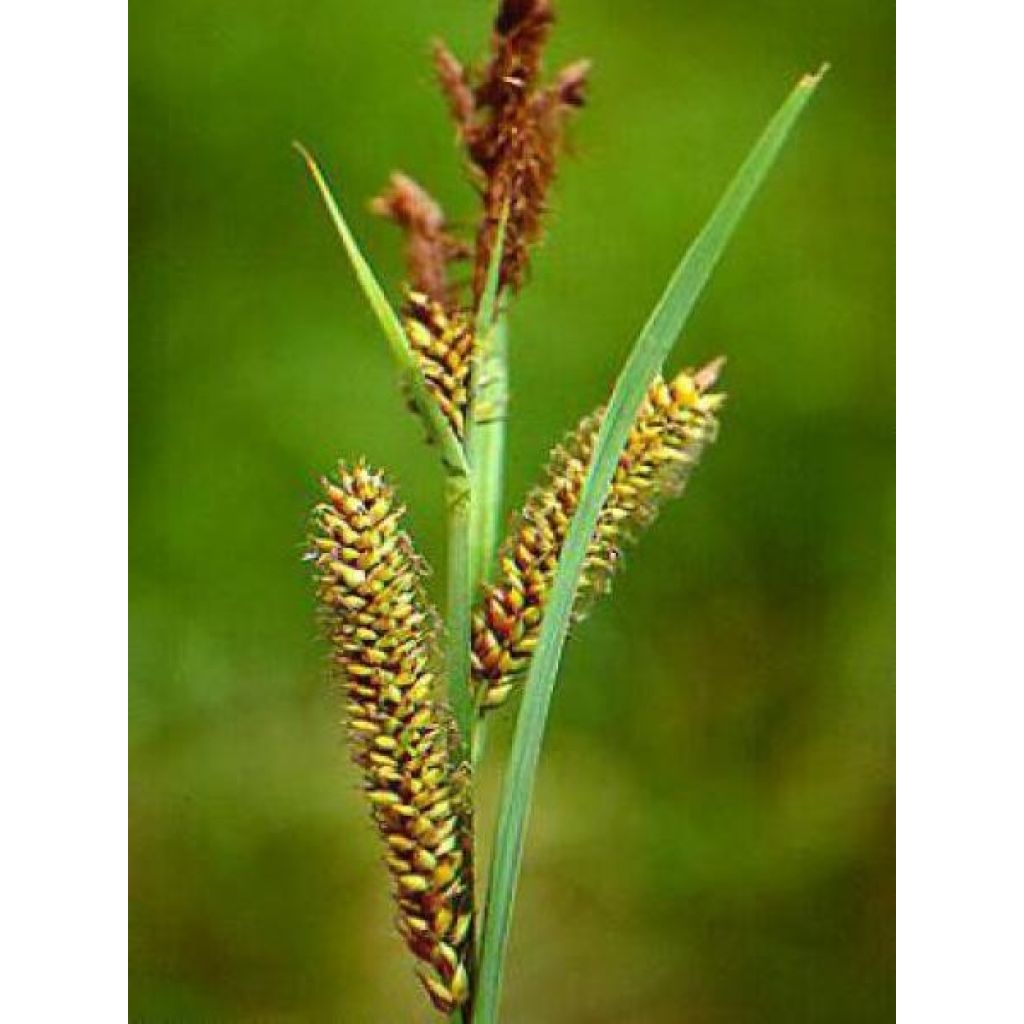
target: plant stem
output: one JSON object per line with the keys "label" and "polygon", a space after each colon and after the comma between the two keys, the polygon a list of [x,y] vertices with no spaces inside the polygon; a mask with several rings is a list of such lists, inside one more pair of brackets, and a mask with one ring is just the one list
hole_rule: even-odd
{"label": "plant stem", "polygon": [[471,573],[471,530],[473,499],[472,480],[468,477],[452,475],[446,478],[446,500],[448,520],[447,627],[447,654],[446,663],[449,696],[460,735],[461,759],[468,755],[472,733],[474,709],[469,687],[470,655],[470,630],[473,584]]}
{"label": "plant stem", "polygon": [[[459,735],[458,763],[470,760],[475,708],[470,689],[470,644],[471,614],[474,584],[471,572],[471,526],[474,506],[472,479],[468,476],[447,476],[446,481],[446,501],[448,520],[447,629],[446,665],[449,696]],[[450,1024],[470,1024],[468,1007],[457,1007],[449,1017]],[[472,988],[475,972],[475,935],[467,964]],[[471,880],[475,874],[472,856],[465,866]],[[473,891],[472,898],[474,921],[476,917],[476,895]]]}
{"label": "plant stem", "polygon": [[[467,473],[459,479],[448,477],[449,548],[448,563],[448,683],[459,727],[462,753],[470,762],[470,780],[479,748],[476,733],[477,716],[471,689],[471,635],[473,603],[493,557],[499,525],[504,461],[504,424],[507,399],[506,334],[496,315],[501,261],[507,218],[507,206],[503,211],[490,257],[483,291],[479,298],[473,323],[477,349],[470,379],[470,399],[463,453]],[[473,922],[467,966],[470,974],[470,1001],[451,1016],[451,1024],[470,1024],[475,1014],[473,1006],[475,1000],[480,914],[475,889],[475,871],[472,855],[467,867],[472,892]]]}
{"label": "plant stem", "polygon": [[[477,594],[491,571],[499,536],[503,487],[505,432],[508,399],[507,328],[498,311],[501,263],[508,217],[507,203],[502,210],[489,260],[484,286],[477,305],[474,327],[477,344],[476,360],[471,379],[470,413],[467,424],[466,451],[472,487],[476,498],[471,525],[471,550],[470,559],[473,596]],[[486,728],[475,709],[470,737],[471,763],[475,769],[483,750]]]}
{"label": "plant stem", "polygon": [[474,498],[471,538],[471,574],[476,585],[486,581],[490,573],[499,535],[504,472],[505,422],[508,397],[507,356],[507,328],[504,320],[499,320],[481,337],[476,370],[479,376],[467,436],[467,448]]}
{"label": "plant stem", "polygon": [[[506,396],[503,335],[499,335],[496,314],[501,259],[508,209],[502,213],[490,258],[484,290],[478,304],[473,328],[478,346],[471,378],[470,408],[464,445],[458,446],[462,473],[450,473],[447,479],[446,494],[448,517],[447,669],[449,693],[460,734],[461,753],[470,760],[475,715],[470,686],[471,617],[474,599],[495,542],[500,503],[504,442],[504,409]],[[479,504],[483,511],[473,512]]]}
{"label": "plant stem", "polygon": [[[502,506],[508,380],[507,357],[508,340],[506,321],[500,320],[481,336],[478,366],[479,383],[475,392],[467,439],[467,445],[474,496],[471,530],[471,572],[475,591],[490,577],[499,540]],[[472,763],[474,767],[479,763],[486,742],[486,721],[475,709],[471,742]]]}

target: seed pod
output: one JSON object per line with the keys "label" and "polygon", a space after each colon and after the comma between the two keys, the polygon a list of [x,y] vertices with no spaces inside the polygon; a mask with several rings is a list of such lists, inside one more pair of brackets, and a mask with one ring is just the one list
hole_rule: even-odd
{"label": "seed pod", "polygon": [[[543,612],[573,514],[577,507],[604,409],[585,418],[567,439],[553,450],[542,484],[530,493],[516,525],[502,548],[497,582],[485,587],[482,602],[474,614],[472,664],[476,701],[483,712],[502,705],[525,673],[540,632]],[[705,445],[714,439],[717,429],[716,413],[725,396],[709,393],[722,363],[717,361],[695,373],[683,372],[670,382],[657,377],[646,396],[617,467],[588,550],[573,614],[580,619],[594,597],[607,591],[620,560],[623,547],[654,519],[663,500],[680,494]]]}
{"label": "seed pod", "polygon": [[467,999],[470,928],[451,929],[451,922],[468,920],[471,909],[471,812],[465,766],[453,767],[453,754],[458,748],[450,712],[432,697],[433,666],[437,659],[437,619],[425,603],[421,582],[423,568],[400,524],[403,511],[382,476],[361,464],[351,469],[341,465],[336,483],[323,481],[327,500],[314,509],[310,555],[334,664],[347,693],[346,711],[352,758],[361,770],[373,819],[386,846],[385,861],[392,875],[399,930],[413,954],[423,962],[417,971],[433,1004],[447,1014]]}

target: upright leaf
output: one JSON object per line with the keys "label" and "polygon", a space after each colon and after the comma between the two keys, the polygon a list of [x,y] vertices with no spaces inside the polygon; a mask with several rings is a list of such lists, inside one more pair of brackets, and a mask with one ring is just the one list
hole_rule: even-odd
{"label": "upright leaf", "polygon": [[300,143],[294,142],[294,146],[305,162],[346,252],[356,277],[383,331],[397,365],[402,382],[407,386],[414,404],[423,417],[431,438],[439,444],[446,471],[451,475],[464,477],[468,475],[468,468],[463,449],[442,410],[430,392],[401,323],[358,245],[315,159]]}
{"label": "upright leaf", "polygon": [[545,618],[527,680],[502,789],[491,865],[473,1024],[493,1024],[497,1020],[503,970],[533,788],[553,688],[588,545],[621,452],[646,391],[678,337],[735,228],[778,155],[790,131],[823,76],[824,66],[817,74],[804,76],[765,129],[708,221],[683,258],[637,340],[615,386],[598,436],[585,484],[563,551],[545,612]]}

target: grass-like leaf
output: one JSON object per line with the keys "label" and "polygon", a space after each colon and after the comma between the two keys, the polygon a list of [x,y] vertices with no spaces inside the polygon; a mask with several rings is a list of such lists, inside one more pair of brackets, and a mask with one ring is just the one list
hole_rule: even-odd
{"label": "grass-like leaf", "polygon": [[619,458],[646,391],[673,346],[735,228],[778,155],[790,131],[823,76],[824,66],[817,74],[805,76],[781,106],[746,159],[708,221],[686,253],[639,336],[615,386],[595,444],[594,453],[549,596],[539,640],[527,678],[501,794],[489,882],[473,1024],[495,1024],[498,1014],[503,970],[532,794],[549,706],[588,545]]}
{"label": "grass-like leaf", "polygon": [[401,323],[358,245],[316,161],[305,147],[295,141],[294,146],[305,162],[346,252],[358,281],[383,331],[397,365],[401,380],[425,422],[429,435],[439,446],[446,471],[449,475],[468,477],[468,465],[461,445],[439,405],[431,395]]}

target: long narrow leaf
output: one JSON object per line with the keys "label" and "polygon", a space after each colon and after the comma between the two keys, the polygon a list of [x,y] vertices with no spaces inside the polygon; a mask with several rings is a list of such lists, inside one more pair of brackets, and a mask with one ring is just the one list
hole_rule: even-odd
{"label": "long narrow leaf", "polygon": [[316,161],[305,147],[295,141],[294,146],[305,162],[346,252],[358,281],[385,335],[402,380],[407,386],[414,404],[423,417],[431,438],[439,444],[446,471],[451,475],[468,476],[468,467],[462,447],[440,407],[430,392],[401,323],[358,245]]}
{"label": "long narrow leaf", "polygon": [[538,644],[529,671],[501,795],[489,883],[474,1024],[493,1024],[497,1019],[504,962],[537,765],[552,692],[587,549],[616,466],[645,393],[679,335],[726,244],[779,153],[786,138],[820,80],[824,70],[804,77],[773,117],[706,224],[681,261],[637,341],[619,377],[596,441],[594,453],[553,583]]}

